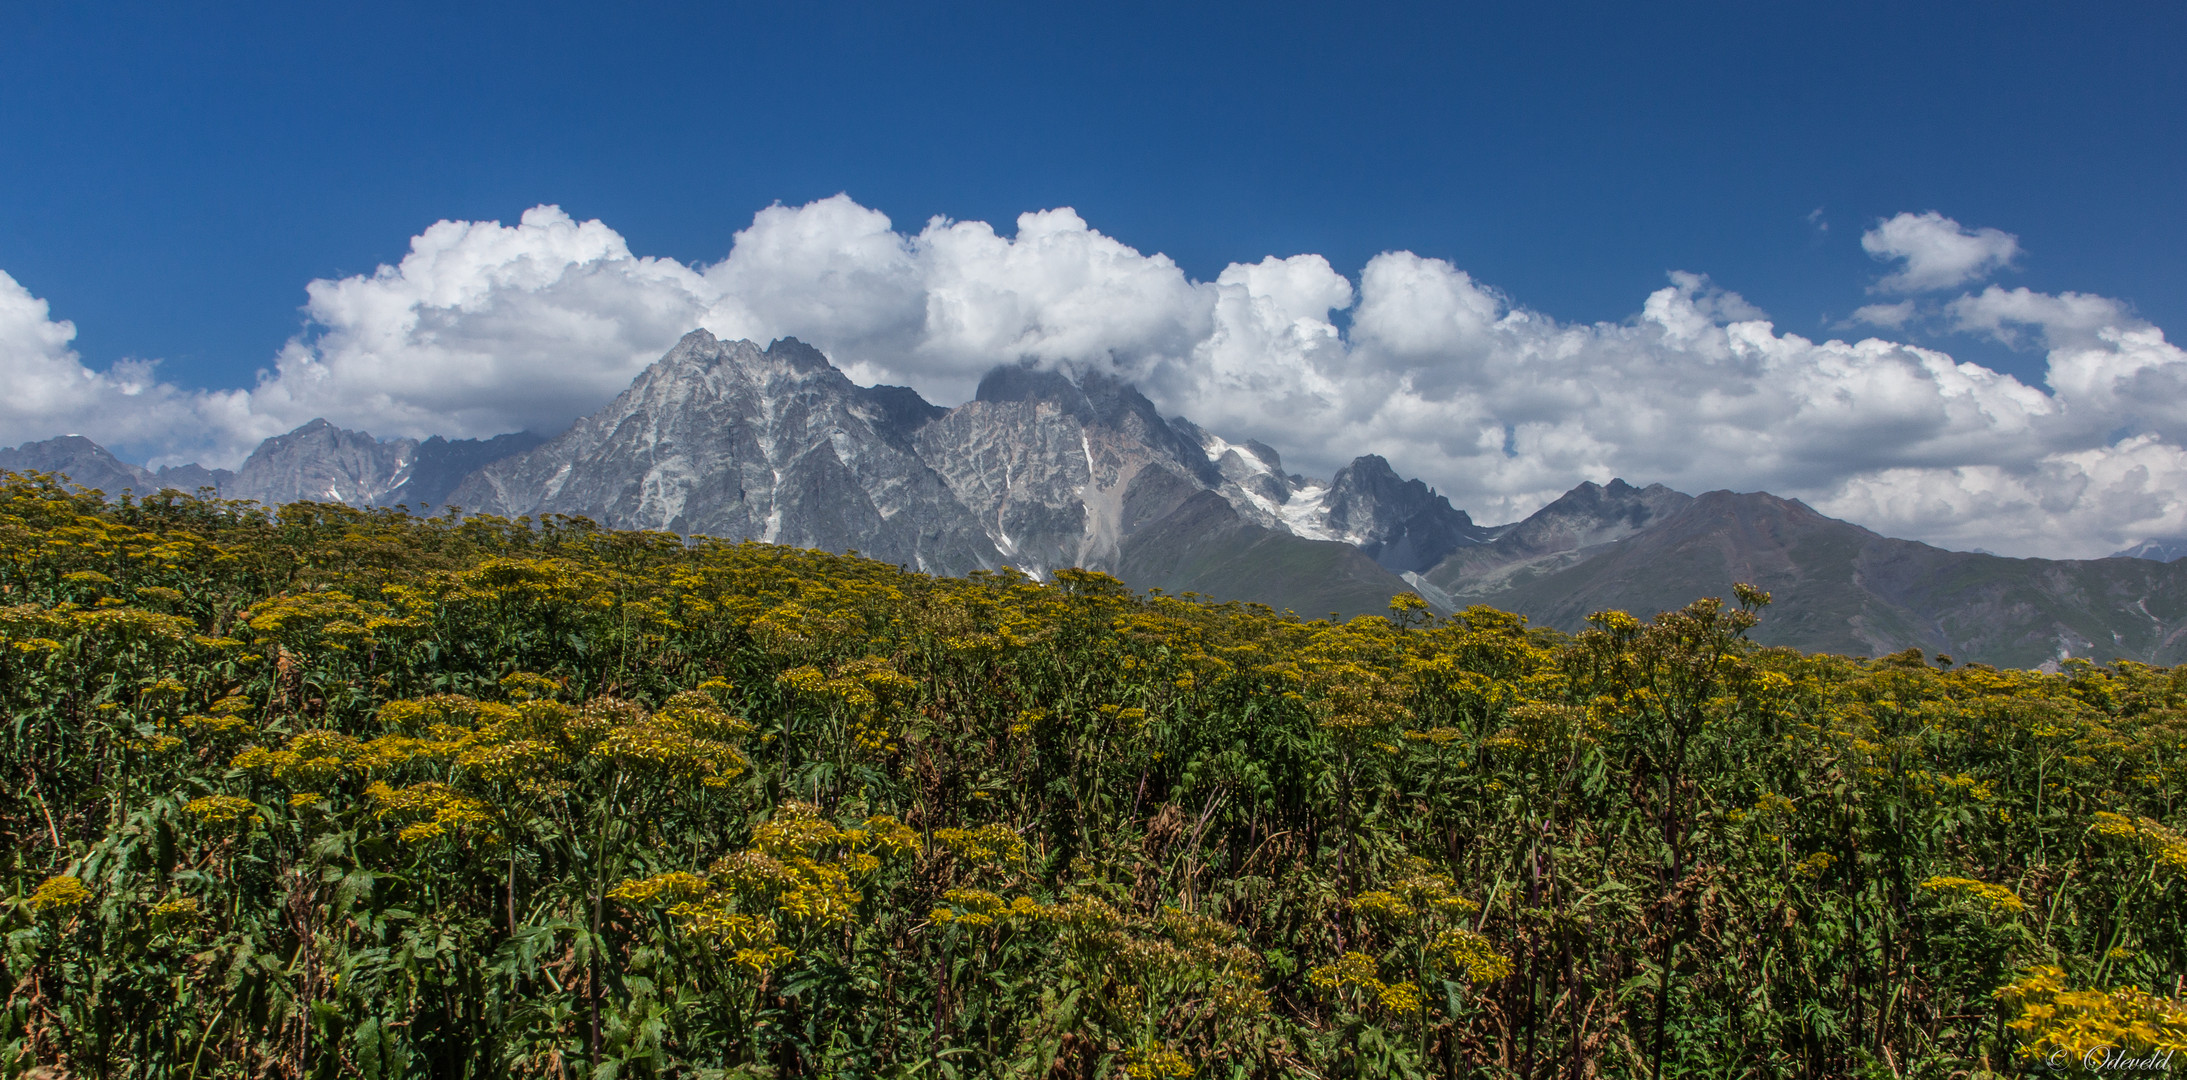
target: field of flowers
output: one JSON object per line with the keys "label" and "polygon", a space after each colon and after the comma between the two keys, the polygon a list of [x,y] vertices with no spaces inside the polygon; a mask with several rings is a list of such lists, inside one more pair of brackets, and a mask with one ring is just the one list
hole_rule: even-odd
{"label": "field of flowers", "polygon": [[6,861],[0,1075],[54,1077],[1208,1077],[1948,1076],[2187,1048],[2187,670],[2075,663],[2053,676],[1907,654],[1867,660],[1757,648],[1743,639],[1769,599],[1746,588],[1647,620],[1608,612],[1571,637],[1480,607],[1446,620],[1399,596],[1388,615],[1335,624],[1192,597],[1139,596],[1102,574],[924,576],[850,555],[602,530],[580,520],[429,519],[300,503],[278,511],[171,495],[115,506],[42,477],[0,477],[0,850]]}

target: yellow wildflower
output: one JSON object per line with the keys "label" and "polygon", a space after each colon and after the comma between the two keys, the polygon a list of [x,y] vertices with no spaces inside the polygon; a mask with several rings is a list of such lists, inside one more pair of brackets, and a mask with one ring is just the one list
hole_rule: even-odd
{"label": "yellow wildflower", "polygon": [[1919,884],[1921,889],[1936,893],[1945,898],[1965,901],[1980,905],[1993,915],[2021,911],[2025,905],[2010,888],[1961,877],[1934,876]]}
{"label": "yellow wildflower", "polygon": [[61,875],[48,878],[39,886],[28,900],[29,906],[35,911],[69,911],[92,900],[92,893],[81,880],[71,875]]}
{"label": "yellow wildflower", "polygon": [[230,825],[242,820],[257,808],[250,800],[228,795],[210,795],[193,799],[183,808],[206,825]]}

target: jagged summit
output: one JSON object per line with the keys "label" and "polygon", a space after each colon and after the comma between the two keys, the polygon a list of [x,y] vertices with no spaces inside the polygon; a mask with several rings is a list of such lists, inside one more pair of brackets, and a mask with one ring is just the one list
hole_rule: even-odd
{"label": "jagged summit", "polygon": [[1401,478],[1381,455],[1363,455],[1335,474],[1321,502],[1331,530],[1393,571],[1418,573],[1430,570],[1459,548],[1486,543],[1499,535],[1500,529],[1479,526],[1420,480]]}
{"label": "jagged summit", "polygon": [[903,388],[859,388],[814,349],[790,338],[763,348],[750,341],[725,342],[695,330],[646,370],[613,402],[536,449],[490,464],[470,477],[451,496],[456,503],[478,511],[508,515],[556,513],[585,516],[613,525],[865,552],[930,571],[953,573],[998,564],[997,554],[939,476],[918,459],[910,441],[934,420],[931,407]]}
{"label": "jagged summit", "polygon": [[143,467],[121,461],[104,448],[85,436],[70,434],[0,450],[0,469],[22,473],[39,472],[63,474],[79,485],[116,496],[126,491],[149,495],[160,488],[156,475]]}
{"label": "jagged summit", "polygon": [[407,481],[418,446],[417,440],[399,439],[383,442],[364,432],[345,430],[320,417],[261,444],[237,471],[234,480],[222,486],[222,495],[274,505],[300,499],[377,506],[381,497]]}
{"label": "jagged summit", "polygon": [[1047,403],[1085,427],[1110,430],[1140,442],[1174,460],[1208,486],[1220,485],[1222,476],[1202,451],[1200,440],[1160,414],[1154,405],[1132,384],[1097,370],[1073,377],[1062,372],[1025,365],[997,367],[980,380],[974,401],[997,403]]}

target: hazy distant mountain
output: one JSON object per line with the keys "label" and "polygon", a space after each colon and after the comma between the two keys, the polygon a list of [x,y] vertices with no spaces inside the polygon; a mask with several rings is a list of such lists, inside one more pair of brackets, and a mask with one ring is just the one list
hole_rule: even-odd
{"label": "hazy distant mountain", "polygon": [[207,487],[223,498],[254,500],[271,507],[298,501],[340,502],[359,506],[409,505],[416,510],[439,504],[463,477],[487,464],[539,444],[543,438],[526,432],[486,439],[449,440],[436,436],[421,443],[406,438],[382,442],[367,433],[339,429],[320,418],[259,445],[240,470],[210,469],[193,463],[153,470],[121,461],[87,437],[67,436],[0,450],[0,470],[59,472],[76,484],[115,496],[130,490],[140,498],[166,488],[193,494]]}
{"label": "hazy distant mountain", "polygon": [[1641,490],[1614,478],[1608,486],[1583,483],[1523,521],[1496,529],[1488,542],[1456,550],[1424,575],[1425,582],[1457,600],[1470,603],[1591,558],[1605,546],[1641,530],[1684,507],[1692,497],[1657,484]]}
{"label": "hazy distant mountain", "polygon": [[1729,598],[1731,583],[1747,580],[1776,597],[1752,636],[1763,643],[1858,655],[1880,655],[1912,647],[2005,666],[2032,666],[2067,655],[2173,663],[2187,658],[2187,565],[2119,558],[2077,561],[2003,558],[1888,538],[1766,493],[1711,492],[1694,499],[1661,488],[1637,489],[1615,482],[1605,489],[1586,484],[1482,547],[1459,552],[1426,577],[1453,596],[1525,614],[1538,623],[1576,632],[1592,612],[1614,608],[1647,615],[1707,594]]}
{"label": "hazy distant mountain", "polygon": [[2187,557],[2187,537],[2162,537],[2150,539],[2114,554],[2114,557],[2147,559],[2162,562],[2172,562]]}
{"label": "hazy distant mountain", "polygon": [[160,486],[155,475],[141,466],[123,462],[93,441],[80,435],[67,435],[0,450],[0,471],[61,473],[82,487],[98,489],[110,496],[119,496],[125,489],[141,495],[155,493]]}
{"label": "hazy distant mountain", "polygon": [[211,469],[193,463],[175,466],[163,466],[154,473],[158,484],[163,489],[174,489],[187,494],[196,494],[202,489],[211,488],[217,493],[224,485],[232,484],[236,474],[231,470],[215,468]]}
{"label": "hazy distant mountain", "polygon": [[545,437],[529,432],[516,432],[485,439],[448,440],[440,436],[434,436],[417,445],[405,476],[378,498],[378,506],[404,506],[420,511],[452,503],[451,495],[463,480],[485,466],[533,448],[546,441]]}

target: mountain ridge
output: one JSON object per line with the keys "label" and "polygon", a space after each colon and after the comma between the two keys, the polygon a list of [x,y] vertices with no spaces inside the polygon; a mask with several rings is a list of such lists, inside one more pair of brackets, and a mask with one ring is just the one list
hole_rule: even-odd
{"label": "mountain ridge", "polygon": [[380,439],[318,419],[263,442],[237,471],[131,465],[79,435],[0,449],[0,468],[64,473],[102,491],[208,488],[273,506],[308,500],[506,515],[572,514],[606,525],[851,550],[941,575],[1013,566],[1039,577],[1072,565],[1111,572],[1135,587],[1265,604],[1311,616],[1381,613],[1393,594],[1414,590],[1447,612],[1482,602],[1573,632],[1595,611],[1618,607],[1646,616],[1748,580],[1778,596],[1753,637],[1814,651],[1875,655],[1915,648],[2020,667],[2106,652],[2155,663],[2187,658],[2187,562],[2159,562],[2172,542],[2160,537],[2107,560],[2016,560],[1892,539],[1765,492],[1684,494],[1659,484],[1582,483],[1521,521],[1484,527],[1420,480],[1403,478],[1380,455],[1360,455],[1325,481],[1287,472],[1275,447],[1228,440],[1181,417],[1164,417],[1135,386],[1100,372],[1072,375],[1019,363],[991,370],[970,402],[944,409],[905,387],[858,386],[816,349],[794,339],[724,342],[701,330],[688,335],[609,403],[552,438],[518,432],[487,439]]}

